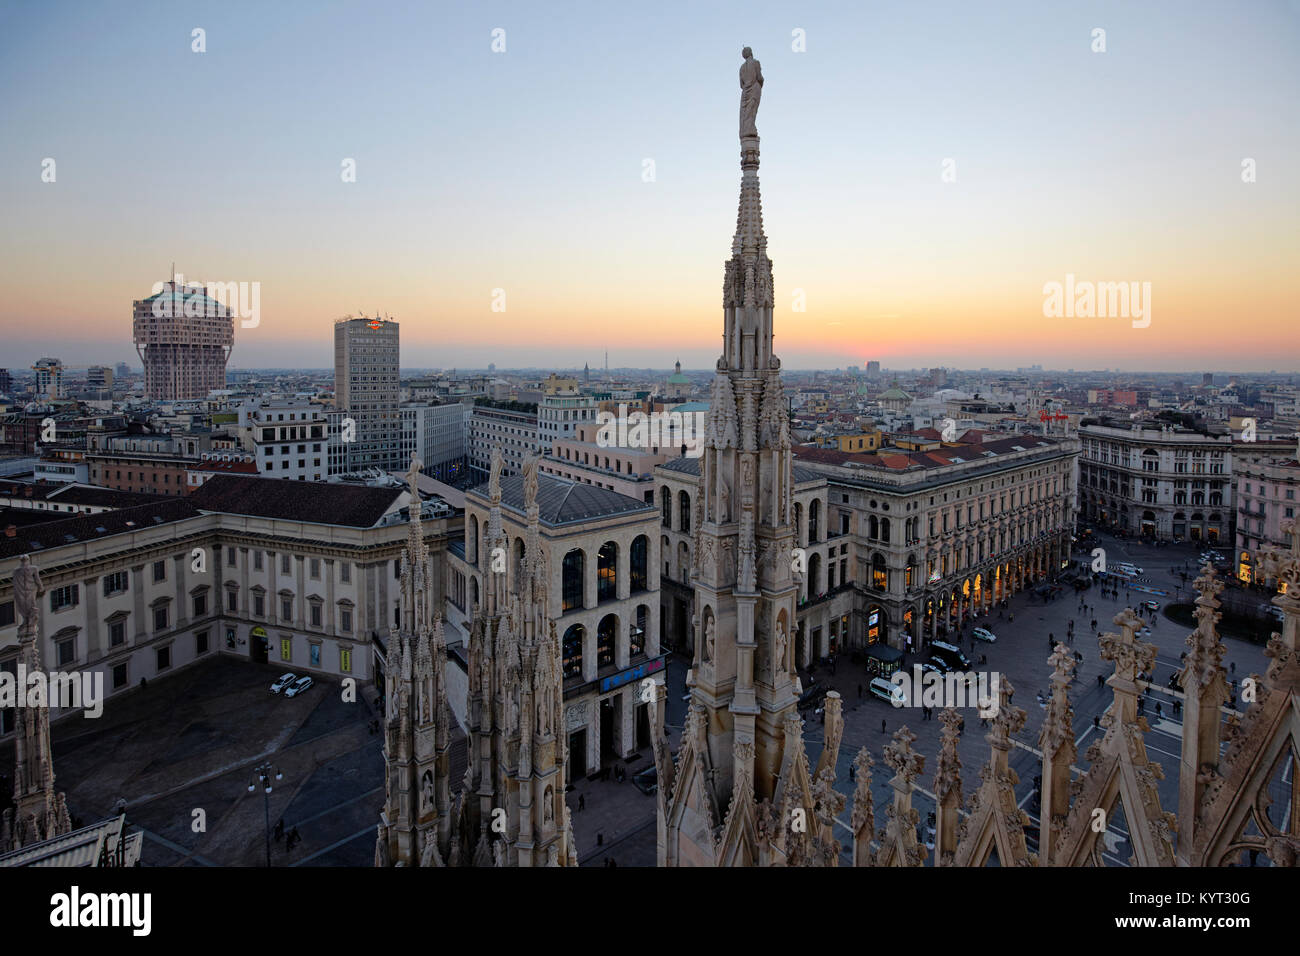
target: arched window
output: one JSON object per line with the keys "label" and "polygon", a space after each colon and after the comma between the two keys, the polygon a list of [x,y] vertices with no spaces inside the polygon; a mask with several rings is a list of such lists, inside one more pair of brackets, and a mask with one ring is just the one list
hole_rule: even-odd
{"label": "arched window", "polygon": [[671,529],[672,521],[672,494],[670,490],[667,486],[663,486],[660,490],[661,519],[663,527]]}
{"label": "arched window", "polygon": [[809,505],[808,532],[808,539],[809,543],[814,543],[818,541],[818,527],[820,499],[813,499]]}
{"label": "arched window", "polygon": [[468,563],[475,566],[478,564],[477,549],[478,545],[479,523],[476,515],[471,514],[469,524],[469,532],[466,539],[467,557]]}
{"label": "arched window", "polygon": [[887,590],[888,584],[888,575],[885,560],[882,554],[876,553],[872,559],[872,583],[874,588],[881,590]]}
{"label": "arched window", "polygon": [[585,627],[581,624],[574,624],[566,630],[562,644],[562,670],[564,679],[581,676],[582,668],[583,645],[585,636]]}
{"label": "arched window", "polygon": [[879,538],[879,519],[874,515],[870,515],[868,521],[868,539],[875,540]]}
{"label": "arched window", "polygon": [[908,554],[907,563],[905,569],[905,588],[910,589],[913,587],[916,562],[916,556],[913,554]]}
{"label": "arched window", "polygon": [[883,543],[890,543],[891,522],[889,518],[881,518],[881,539]]}
{"label": "arched window", "polygon": [[690,552],[686,542],[680,542],[678,549],[678,565],[679,575],[678,580],[685,582],[689,581],[690,577]]}
{"label": "arched window", "polygon": [[820,577],[820,567],[821,563],[820,554],[814,553],[809,557],[808,564],[808,599],[814,599],[819,596],[821,592]]}
{"label": "arched window", "polygon": [[630,656],[634,657],[645,652],[645,638],[649,614],[647,605],[637,605],[635,622],[630,631]]}
{"label": "arched window", "polygon": [[603,601],[617,598],[617,545],[613,542],[606,542],[600,549],[598,553],[598,600]]}
{"label": "arched window", "polygon": [[643,534],[633,540],[630,551],[630,571],[631,579],[630,584],[632,592],[645,591],[648,587],[648,538]]}
{"label": "arched window", "polygon": [[598,626],[597,643],[596,651],[597,655],[597,667],[603,667],[614,664],[615,647],[619,620],[616,614],[608,614],[603,618]]}
{"label": "arched window", "polygon": [[678,493],[679,515],[679,526],[678,530],[684,533],[690,533],[691,529],[691,504],[689,495],[684,489]]}
{"label": "arched window", "polygon": [[566,554],[562,563],[562,610],[566,611],[584,607],[584,555],[581,549],[573,549]]}

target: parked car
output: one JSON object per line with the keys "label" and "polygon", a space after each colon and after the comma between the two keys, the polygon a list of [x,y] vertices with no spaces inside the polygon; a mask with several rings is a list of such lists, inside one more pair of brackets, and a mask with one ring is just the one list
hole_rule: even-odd
{"label": "parked car", "polygon": [[877,697],[891,703],[895,706],[903,706],[907,704],[906,693],[902,687],[883,677],[876,677],[871,680],[869,687],[872,694]]}
{"label": "parked car", "polygon": [[275,682],[270,685],[270,691],[275,694],[278,694],[297,679],[297,675],[290,673],[285,673],[278,678]]}
{"label": "parked car", "polygon": [[980,627],[975,627],[972,632],[973,639],[979,640],[988,643],[994,643],[997,639],[996,635],[987,629]]}
{"label": "parked car", "polygon": [[935,660],[947,665],[950,670],[969,670],[972,666],[971,661],[956,646],[943,642],[935,641],[930,644],[930,657]]}
{"label": "parked car", "polygon": [[805,709],[817,705],[826,694],[826,690],[817,683],[815,679],[810,679],[809,686],[804,690],[799,699],[797,705],[799,709]]}
{"label": "parked car", "polygon": [[314,685],[313,677],[305,675],[296,679],[285,691],[285,697],[294,697],[304,692]]}
{"label": "parked car", "polygon": [[644,770],[640,771],[633,775],[632,780],[633,784],[643,793],[647,795],[653,795],[657,790],[657,769],[654,765]]}
{"label": "parked car", "polygon": [[925,660],[916,665],[921,669],[922,675],[929,672],[933,672],[941,676],[948,672],[947,666],[942,666],[932,660]]}

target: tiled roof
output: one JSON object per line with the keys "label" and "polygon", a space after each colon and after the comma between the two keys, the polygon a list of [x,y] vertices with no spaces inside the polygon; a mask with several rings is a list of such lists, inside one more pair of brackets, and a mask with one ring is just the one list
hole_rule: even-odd
{"label": "tiled roof", "polygon": [[93,507],[125,508],[162,500],[165,496],[144,493],[130,492],[101,487],[78,484],[66,484],[53,490],[47,495],[48,499],[59,503]]}
{"label": "tiled roof", "polygon": [[102,538],[117,534],[130,533],[196,516],[198,512],[188,498],[159,499],[153,503],[90,515],[84,515],[18,529],[13,538],[0,532],[0,558],[16,556],[25,553],[35,554],[48,549]]}
{"label": "tiled roof", "polygon": [[188,498],[200,510],[276,519],[364,528],[373,527],[387,513],[404,490],[395,488],[374,488],[367,486],[290,480],[227,474],[212,476]]}

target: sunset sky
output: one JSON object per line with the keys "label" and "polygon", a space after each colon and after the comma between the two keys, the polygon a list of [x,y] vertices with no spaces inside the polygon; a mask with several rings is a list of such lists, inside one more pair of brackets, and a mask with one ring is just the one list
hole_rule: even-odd
{"label": "sunset sky", "polygon": [[[736,221],[740,47],[751,45],[766,77],[759,116],[765,225],[777,284],[777,350],[789,369],[881,362],[893,366],[1267,370],[1300,366],[1300,2],[748,3],[26,3],[0,7],[0,270],[0,367],[23,368],[47,353],[69,364],[138,362],[131,340],[131,304],[175,268],[189,279],[261,283],[261,325],[237,330],[231,368],[332,365],[332,320],[347,313],[389,313],[401,323],[403,367],[601,366],[606,347],[611,365],[711,367],[720,350],[722,270]],[[1079,280],[1151,282],[1151,327],[1136,330],[1127,318],[1043,318],[1043,285],[1069,275]],[[191,52],[193,28],[206,30],[206,53]],[[343,159],[356,159],[356,183],[341,182]],[[492,29],[505,29],[506,53],[492,53]],[[1242,159],[1255,160],[1257,182],[1242,183]],[[56,182],[41,182],[43,159],[56,160]],[[506,290],[506,312],[490,311],[495,288]],[[791,51],[793,30],[806,30],[806,52]],[[1095,27],[1105,28],[1106,53],[1092,52]],[[956,182],[941,181],[943,159],[955,160]],[[805,293],[807,312],[792,310],[794,289]],[[643,182],[643,160],[654,160],[655,182]]]}

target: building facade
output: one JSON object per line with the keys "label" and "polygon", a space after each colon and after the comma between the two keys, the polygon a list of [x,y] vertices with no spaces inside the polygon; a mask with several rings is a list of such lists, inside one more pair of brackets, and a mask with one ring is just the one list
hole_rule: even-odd
{"label": "building facade", "polygon": [[238,421],[244,449],[252,453],[259,473],[275,478],[294,480],[321,481],[328,477],[327,427],[324,407],[314,403],[281,399],[259,399],[240,407]]}
{"label": "building facade", "polygon": [[[645,679],[663,680],[664,659],[659,647],[659,574],[655,510],[652,505],[607,490],[543,475],[536,476],[537,535],[545,561],[545,617],[554,623],[561,646],[565,729],[572,777],[588,774],[651,743],[647,700],[640,692]],[[493,516],[491,488],[481,486],[466,493],[464,546],[448,553],[448,625],[472,629],[475,609],[484,607],[484,588],[493,583],[493,567],[511,595],[522,578],[527,553],[528,521],[524,476],[500,477],[499,517],[504,551],[495,553],[486,543]],[[468,644],[468,635],[456,637]]]}
{"label": "building facade", "polygon": [[1293,449],[1293,455],[1238,453],[1235,459],[1233,480],[1238,508],[1236,519],[1235,562],[1236,576],[1240,582],[1286,588],[1286,582],[1280,581],[1274,555],[1285,551],[1291,546],[1287,523],[1295,521],[1300,502],[1300,452]]}
{"label": "building facade", "polygon": [[[167,675],[210,654],[226,654],[329,678],[352,677],[363,683],[375,677],[373,648],[397,622],[402,546],[405,540],[409,497],[407,491],[314,483],[288,484],[261,477],[218,475],[184,500],[166,500],[26,527],[0,539],[0,668],[14,673],[19,656],[11,577],[23,553],[38,552],[45,589],[42,661],[63,671],[101,671],[108,696]],[[452,536],[460,536],[459,519],[446,517],[440,502],[426,502],[423,536],[437,563]],[[0,735],[13,732],[13,712],[0,710]],[[431,598],[442,602],[440,575],[429,582]]]}
{"label": "building facade", "polygon": [[159,292],[133,303],[133,338],[144,368],[145,397],[156,400],[203,400],[211,391],[225,388],[226,365],[233,346],[233,316],[229,309],[208,295],[202,286],[180,284],[174,280],[164,284]]}
{"label": "building facade", "polygon": [[499,448],[503,459],[503,475],[520,475],[525,460],[540,448],[538,412],[536,408],[515,409],[482,402],[474,405],[470,415],[469,428],[469,465],[479,474],[486,475],[490,469],[493,450]]}
{"label": "building facade", "polygon": [[354,423],[353,437],[340,443],[345,463],[342,470],[353,472],[374,467],[382,471],[402,471],[406,466],[410,454],[403,456],[401,445],[400,394],[400,347],[399,324],[392,320],[362,317],[337,320],[334,325],[335,347],[335,408]]}
{"label": "building facade", "polygon": [[1111,424],[1088,424],[1080,426],[1080,510],[1084,519],[1110,530],[1161,540],[1224,543],[1232,540],[1233,502],[1232,468],[1234,441],[1230,435],[1211,435],[1171,425],[1152,427],[1136,423],[1129,427]]}

